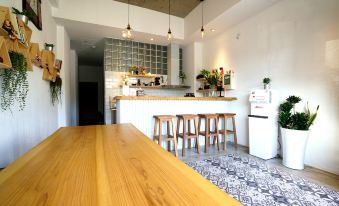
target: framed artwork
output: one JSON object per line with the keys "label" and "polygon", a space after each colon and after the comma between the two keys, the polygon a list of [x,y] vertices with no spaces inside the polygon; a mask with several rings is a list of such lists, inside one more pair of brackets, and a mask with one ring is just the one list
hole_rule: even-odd
{"label": "framed artwork", "polygon": [[40,30],[42,30],[42,24],[41,7],[41,0],[23,0],[23,10],[26,10],[31,12],[33,17],[32,16],[32,21],[35,26]]}

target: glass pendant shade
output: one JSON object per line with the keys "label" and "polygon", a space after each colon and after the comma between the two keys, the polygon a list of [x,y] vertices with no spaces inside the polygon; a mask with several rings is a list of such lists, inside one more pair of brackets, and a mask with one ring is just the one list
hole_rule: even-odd
{"label": "glass pendant shade", "polygon": [[169,28],[167,36],[168,41],[171,41],[173,38],[173,36],[171,31]]}
{"label": "glass pendant shade", "polygon": [[201,38],[204,38],[205,36],[205,31],[203,27],[201,29]]}

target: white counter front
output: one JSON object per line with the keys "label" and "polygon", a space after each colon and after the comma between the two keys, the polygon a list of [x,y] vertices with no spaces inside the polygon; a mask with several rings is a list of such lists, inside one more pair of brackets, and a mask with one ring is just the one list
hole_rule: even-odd
{"label": "white counter front", "polygon": [[[168,115],[187,114],[210,113],[215,113],[232,112],[230,106],[233,100],[237,99],[233,97],[218,98],[218,97],[171,97],[161,97],[149,96],[139,97],[119,96],[115,98],[117,101],[117,123],[131,123],[147,136],[151,138],[153,134],[154,120],[153,115]],[[178,147],[181,148],[181,142]],[[163,131],[165,133],[166,126]]]}

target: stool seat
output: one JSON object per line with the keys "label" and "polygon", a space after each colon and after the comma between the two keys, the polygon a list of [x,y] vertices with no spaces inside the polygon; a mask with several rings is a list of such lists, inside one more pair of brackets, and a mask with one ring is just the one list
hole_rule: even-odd
{"label": "stool seat", "polygon": [[171,115],[155,115],[152,117],[159,119],[171,119],[175,118],[175,116]]}
{"label": "stool seat", "polygon": [[189,118],[196,118],[199,116],[195,114],[177,114],[179,115],[175,115],[180,118],[186,118],[184,119]]}
{"label": "stool seat", "polygon": [[231,118],[236,116],[236,114],[234,113],[217,113],[218,117],[224,117]]}
{"label": "stool seat", "polygon": [[200,117],[206,118],[204,117],[210,118],[214,118],[218,117],[218,114],[210,113],[206,113],[208,114],[198,114],[199,118]]}

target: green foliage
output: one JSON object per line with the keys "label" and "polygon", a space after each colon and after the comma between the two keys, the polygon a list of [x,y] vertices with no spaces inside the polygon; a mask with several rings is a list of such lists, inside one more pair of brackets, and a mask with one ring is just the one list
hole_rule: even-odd
{"label": "green foliage", "polygon": [[138,70],[138,67],[136,66],[132,66],[130,67],[129,68],[129,72],[134,72]]}
{"label": "green foliage", "polygon": [[219,72],[217,71],[213,71],[206,79],[209,85],[211,85],[213,88],[213,86],[217,86],[220,80],[221,80],[221,76]]}
{"label": "green foliage", "polygon": [[182,71],[180,71],[179,74],[179,78],[183,80],[187,79],[186,78],[186,74]]}
{"label": "green foliage", "polygon": [[23,54],[12,51],[9,54],[12,64],[13,69],[6,69],[0,74],[1,80],[1,99],[0,104],[3,111],[11,110],[11,108],[14,104],[16,100],[19,105],[19,110],[21,111],[25,108],[26,104],[26,100],[29,88],[27,77],[27,65],[26,60]]}
{"label": "green foliage", "polygon": [[201,70],[200,74],[202,74],[206,80],[207,80],[210,75],[211,74],[209,70],[204,69],[202,70]]}
{"label": "green foliage", "polygon": [[289,96],[284,103],[280,104],[279,109],[279,123],[282,128],[298,130],[309,130],[310,127],[313,123],[316,118],[318,110],[319,110],[319,104],[317,108],[317,109],[315,113],[311,113],[308,107],[308,103],[305,109],[305,112],[292,112],[292,109],[294,109],[295,105],[301,101],[301,98],[296,96]]}
{"label": "green foliage", "polygon": [[265,84],[269,84],[271,81],[271,79],[267,77],[263,79],[263,83]]}
{"label": "green foliage", "polygon": [[33,13],[27,10],[24,10],[21,12],[17,9],[13,7],[12,8],[12,12],[17,15],[23,15],[27,16],[31,21],[33,18]]}
{"label": "green foliage", "polygon": [[62,83],[62,79],[59,77],[57,77],[55,81],[56,82],[50,81],[50,91],[51,101],[53,105],[54,105],[60,101],[61,99],[61,93]]}
{"label": "green foliage", "polygon": [[293,106],[301,101],[301,98],[293,95],[291,96],[289,96],[286,100],[286,101],[291,103],[292,105],[293,103]]}

